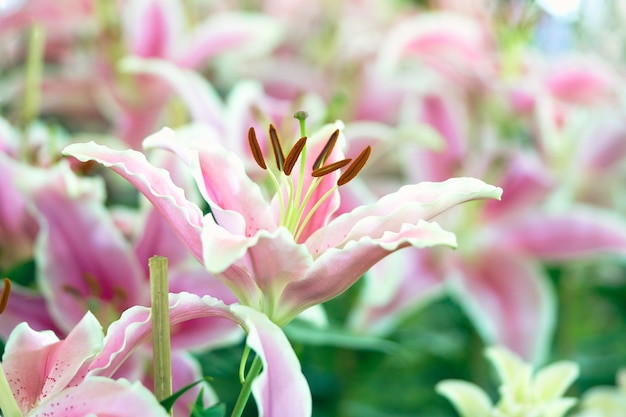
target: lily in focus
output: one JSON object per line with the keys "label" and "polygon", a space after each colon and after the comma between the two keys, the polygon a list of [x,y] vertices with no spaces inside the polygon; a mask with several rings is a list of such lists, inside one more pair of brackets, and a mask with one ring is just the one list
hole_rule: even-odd
{"label": "lily in focus", "polygon": [[455,178],[440,182],[429,182],[407,185],[369,205],[358,207],[351,212],[333,217],[340,204],[339,188],[355,177],[366,162],[371,149],[366,148],[352,160],[344,157],[343,149],[346,145],[341,122],[326,125],[307,137],[303,114],[297,114],[301,121],[300,139],[289,142],[281,140],[275,127],[270,125],[268,139],[275,163],[270,164],[253,128],[249,132],[249,143],[254,160],[266,173],[266,182],[257,183],[248,175],[240,158],[215,141],[180,130],[163,129],[145,140],[143,144],[145,149],[158,148],[173,151],[188,166],[211,212],[203,216],[201,208],[187,199],[182,189],[174,184],[168,172],[149,163],[143,154],[134,150],[117,151],[94,143],[72,144],[63,152],[82,161],[95,161],[109,167],[129,181],[152,202],[195,256],[233,291],[241,303],[263,312],[276,324],[283,326],[305,310],[335,297],[351,286],[374,264],[389,254],[409,246],[424,248],[439,245],[456,246],[455,235],[431,221],[435,216],[460,203],[482,198],[500,198],[502,190],[473,178]]}

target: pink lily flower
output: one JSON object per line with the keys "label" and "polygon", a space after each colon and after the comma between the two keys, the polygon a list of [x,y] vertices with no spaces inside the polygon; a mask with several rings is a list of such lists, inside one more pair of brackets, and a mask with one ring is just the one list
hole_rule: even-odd
{"label": "pink lily flower", "polygon": [[[252,391],[255,398],[260,417],[280,417],[286,415],[297,417],[307,417],[311,415],[312,400],[306,379],[302,373],[298,359],[281,329],[273,323],[263,314],[249,307],[235,304],[228,306],[216,299],[208,296],[201,297],[188,293],[170,294],[170,321],[173,327],[190,320],[201,319],[209,317],[227,319],[239,324],[247,333],[247,343],[263,361],[263,372],[252,382]],[[150,338],[152,333],[150,308],[136,306],[126,311],[119,320],[113,323],[104,340],[102,349],[89,366],[88,375],[111,376],[124,363],[135,348]]]}
{"label": "pink lily flower", "polygon": [[88,414],[104,414],[119,417],[147,414],[164,417],[168,415],[151,393],[139,383],[131,383],[126,380],[114,380],[99,376],[86,376],[80,371],[95,358],[102,347],[103,337],[101,326],[92,314],[88,312],[64,340],[60,340],[50,331],[35,332],[25,322],[16,327],[7,340],[2,366],[4,373],[1,377],[5,378],[8,383],[0,394],[0,406],[7,417],[43,416],[60,414],[64,416],[84,416]]}
{"label": "pink lily flower", "polygon": [[[406,186],[369,206],[361,207],[330,221],[339,204],[338,186],[361,168],[352,165],[342,174],[326,171],[351,161],[342,159],[341,149],[344,139],[339,124],[324,126],[307,141],[302,139],[287,158],[283,155],[277,133],[272,133],[278,173],[267,172],[276,179],[276,189],[269,197],[248,177],[240,160],[215,142],[207,146],[192,138],[181,138],[172,130],[163,130],[146,140],[144,146],[170,149],[177,153],[190,168],[205,199],[211,208],[211,214],[203,216],[198,206],[188,201],[181,190],[172,183],[167,172],[152,166],[141,153],[134,151],[115,151],[94,143],[70,145],[64,152],[83,161],[94,160],[108,166],[134,184],[155,205],[195,256],[236,294],[240,302],[265,313],[276,323],[282,326],[306,309],[330,299],[343,292],[376,262],[391,253],[408,246],[423,247],[438,245],[455,246],[454,236],[429,220],[450,207],[474,199],[499,197],[502,190],[472,178],[452,179],[442,183],[423,183]],[[250,142],[258,163],[264,166],[264,160],[251,129]],[[367,149],[353,161],[363,165]],[[327,175],[310,176],[315,169]],[[295,161],[302,153],[299,168]]]}

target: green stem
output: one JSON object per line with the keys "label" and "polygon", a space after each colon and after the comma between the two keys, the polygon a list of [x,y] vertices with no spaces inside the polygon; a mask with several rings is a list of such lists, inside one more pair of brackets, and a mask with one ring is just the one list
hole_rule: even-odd
{"label": "green stem", "polygon": [[254,380],[259,374],[262,368],[262,362],[261,358],[257,355],[254,359],[249,371],[243,384],[240,392],[230,417],[240,417],[244,410],[250,396],[252,389],[252,384]]}
{"label": "green stem", "polygon": [[153,338],[152,337],[153,348],[154,391],[156,398],[160,401],[172,395],[170,333],[168,293],[168,262],[166,257],[155,256],[149,259],[150,279],[152,314]]}
{"label": "green stem", "polygon": [[[25,131],[37,117],[39,113],[40,105],[40,95],[41,81],[43,69],[45,38],[45,30],[41,24],[34,24],[29,28],[28,39],[28,48],[26,60],[26,64],[21,119],[22,127]],[[27,138],[22,141],[22,156],[26,157],[28,150]]]}
{"label": "green stem", "polygon": [[4,417],[22,417],[21,411],[13,395],[9,384],[1,364],[0,365],[0,408]]}

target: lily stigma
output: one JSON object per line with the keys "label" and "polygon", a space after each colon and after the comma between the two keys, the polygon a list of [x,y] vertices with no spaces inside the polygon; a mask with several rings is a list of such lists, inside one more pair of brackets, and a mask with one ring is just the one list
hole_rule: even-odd
{"label": "lily stigma", "polygon": [[[313,163],[310,174],[313,179],[307,186],[304,181],[306,173],[307,147],[307,138],[304,123],[306,112],[297,112],[294,117],[300,121],[300,125],[302,137],[296,141],[287,155],[285,156],[281,142],[275,127],[270,124],[268,133],[278,175],[268,168],[256,135],[255,129],[251,126],[248,132],[248,140],[251,152],[257,165],[266,171],[274,186],[278,197],[280,210],[279,219],[279,225],[288,229],[293,235],[296,242],[301,243],[301,235],[309,221],[322,204],[336,191],[338,187],[346,184],[356,177],[365,165],[371,153],[371,146],[365,147],[354,160],[346,158],[326,164],[335,146],[340,133],[339,128],[334,131]],[[347,166],[345,170],[339,177],[335,185],[325,192],[307,212],[307,207],[324,176]],[[293,178],[292,171],[301,156],[298,179]],[[286,196],[282,185],[286,184]]]}

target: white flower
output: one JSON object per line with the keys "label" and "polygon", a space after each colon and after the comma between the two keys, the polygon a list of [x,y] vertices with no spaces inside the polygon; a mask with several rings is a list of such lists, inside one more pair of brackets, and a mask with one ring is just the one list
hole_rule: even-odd
{"label": "white flower", "polygon": [[501,381],[499,389],[500,399],[496,405],[481,388],[472,383],[458,380],[445,380],[436,385],[436,390],[450,400],[461,417],[562,417],[576,402],[575,398],[562,397],[565,392],[578,375],[578,365],[568,361],[563,361],[552,364],[540,370],[533,375],[533,368],[516,355],[502,347],[492,347],[487,350],[486,355],[495,368]]}

